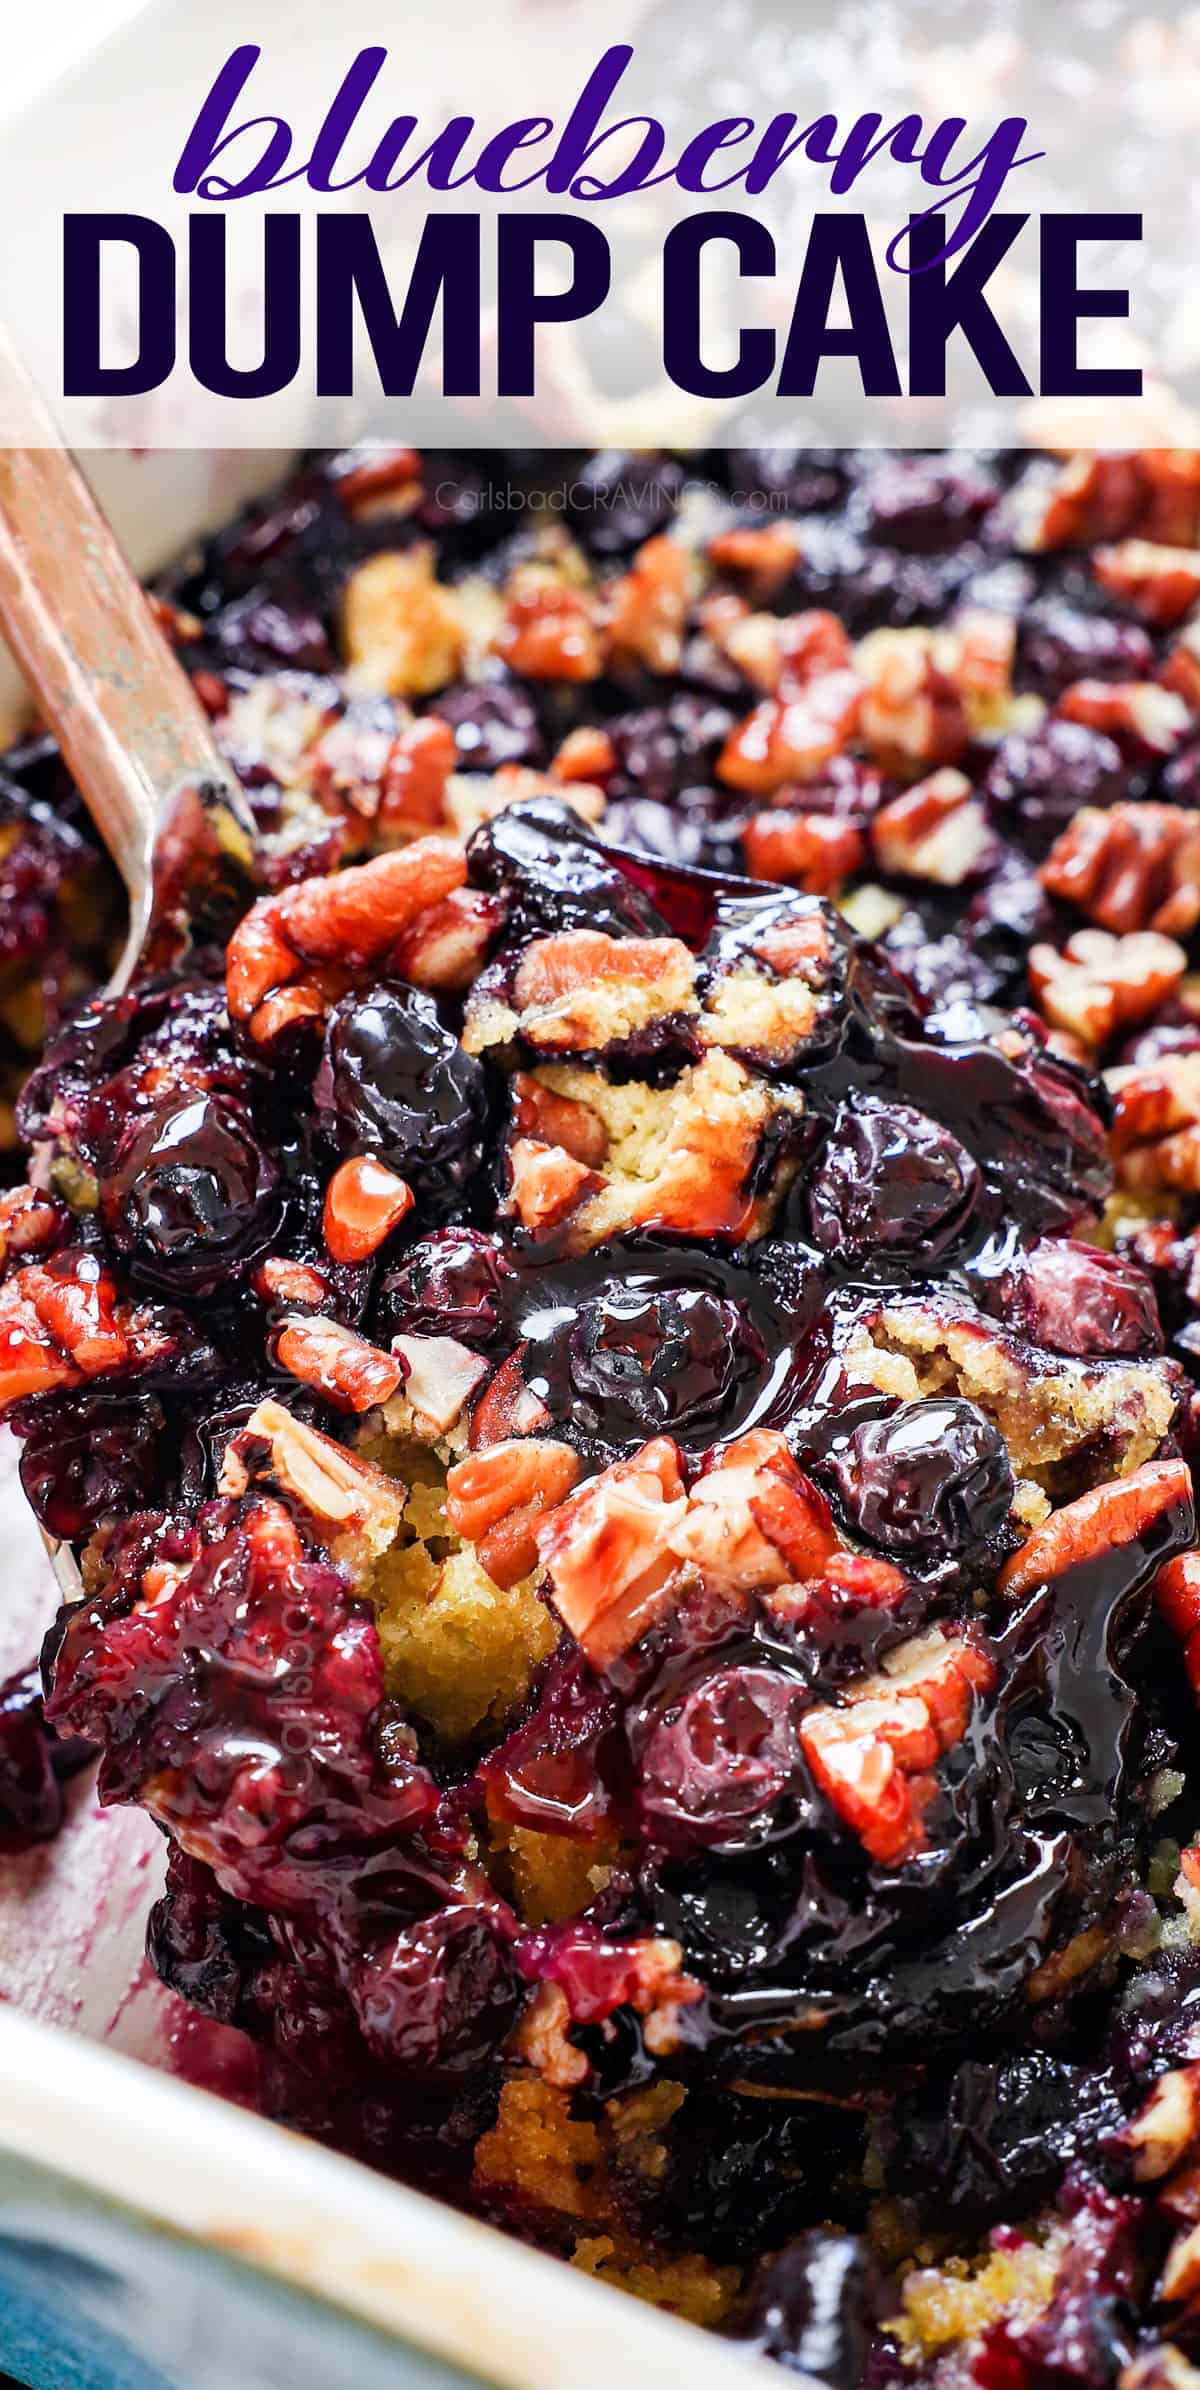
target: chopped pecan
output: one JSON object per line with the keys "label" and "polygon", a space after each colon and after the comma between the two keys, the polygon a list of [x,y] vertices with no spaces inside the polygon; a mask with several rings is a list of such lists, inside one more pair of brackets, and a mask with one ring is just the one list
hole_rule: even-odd
{"label": "chopped pecan", "polygon": [[1159,676],[1163,686],[1174,691],[1187,706],[1191,715],[1200,714],[1200,615],[1183,627],[1171,647]]}
{"label": "chopped pecan", "polygon": [[1029,954],[1029,979],[1043,1016],[1052,1026],[1078,1037],[1085,1046],[1100,1047],[1124,1026],[1147,1017],[1176,992],[1186,969],[1187,958],[1181,946],[1155,932],[1135,932],[1119,938],[1099,928],[1075,932],[1062,952],[1047,944],[1034,945]]}
{"label": "chopped pecan", "polygon": [[462,1342],[450,1337],[411,1334],[394,1336],[391,1349],[404,1366],[403,1388],[385,1405],[385,1423],[391,1432],[412,1435],[422,1442],[436,1443],[456,1426],[470,1400],[488,1374],[488,1364]]}
{"label": "chopped pecan", "polygon": [[1114,1097],[1114,1115],[1110,1141],[1121,1185],[1140,1191],[1177,1190],[1200,1192],[1200,1054],[1168,1054],[1158,1062],[1112,1070],[1107,1080]]}
{"label": "chopped pecan", "polygon": [[565,1501],[536,1530],[537,1553],[548,1575],[553,1605],[594,1666],[601,1669],[639,1640],[668,1604],[681,1566],[666,1539],[686,1513],[687,1497],[675,1445],[661,1437],[644,1446],[627,1461],[615,1464]]}
{"label": "chopped pecan", "polygon": [[717,571],[745,577],[755,595],[768,598],[786,582],[803,553],[799,534],[789,525],[780,523],[760,526],[733,526],[713,537],[706,548],[709,561]]}
{"label": "chopped pecan", "polygon": [[397,938],[388,957],[388,968],[417,987],[436,993],[460,993],[471,985],[482,967],[504,913],[503,900],[491,894],[460,886],[439,902],[423,909]]}
{"label": "chopped pecan", "polygon": [[1146,2348],[1118,2373],[1116,2390],[1200,2390],[1200,2372],[1171,2341],[1161,2340]]}
{"label": "chopped pecan", "polygon": [[526,1382],[523,1367],[525,1349],[523,1345],[502,1364],[474,1408],[471,1424],[471,1446],[473,1450],[484,1449],[495,1443],[538,1433],[550,1424],[550,1413],[539,1397]]}
{"label": "chopped pecan", "polygon": [[271,1256],[257,1265],[252,1278],[254,1290],[262,1300],[291,1309],[301,1307],[322,1311],[331,1299],[331,1288],[325,1277],[313,1266],[284,1257]]}
{"label": "chopped pecan", "polygon": [[37,1253],[45,1253],[64,1240],[70,1229],[71,1217],[66,1207],[55,1197],[28,1186],[19,1186],[0,1194],[0,1272],[13,1260]]}
{"label": "chopped pecan", "polygon": [[531,1075],[518,1073],[512,1082],[513,1126],[518,1137],[561,1148],[575,1160],[594,1170],[603,1164],[608,1148],[608,1134],[601,1119],[586,1103],[555,1094]]}
{"label": "chopped pecan", "polygon": [[427,696],[443,688],[459,674],[465,651],[464,628],[453,593],[436,582],[433,550],[425,545],[400,551],[383,551],[358,566],[347,582],[342,600],[342,632],[345,654],[354,682],[360,687],[402,697]]}
{"label": "chopped pecan", "polygon": [[453,776],[447,789],[447,809],[454,831],[466,841],[476,829],[513,805],[547,795],[568,806],[586,822],[599,822],[607,806],[603,788],[580,776],[563,778],[522,765],[505,764],[491,774],[462,772]]}
{"label": "chopped pecan", "polygon": [[554,753],[551,768],[551,781],[588,784],[604,782],[617,767],[617,754],[609,734],[598,724],[584,724],[569,732]]}
{"label": "chopped pecan", "polygon": [[1200,1696],[1200,1553],[1191,1552],[1178,1555],[1160,1570],[1155,1582],[1155,1599],[1161,1613],[1182,1644],[1185,1670],[1193,1692]]}
{"label": "chopped pecan", "polygon": [[545,1981],[538,1984],[513,2033],[512,2049],[553,2089],[565,2093],[580,2086],[589,2075],[589,2062],[584,2051],[570,2040],[571,2012],[566,1993],[558,1983]]}
{"label": "chopped pecan", "polygon": [[1170,2069],[1159,2078],[1137,2114],[1119,2135],[1120,2144],[1131,2155],[1135,2181],[1159,2181],[1180,2163],[1200,2133],[1200,2063]]}
{"label": "chopped pecan", "polygon": [[345,1161],[335,1172],[328,1185],[324,1201],[323,1228],[325,1244],[334,1262],[353,1264],[368,1260],[413,1206],[414,1198],[408,1183],[374,1157],[362,1156]]}
{"label": "chopped pecan", "polygon": [[603,668],[603,651],[592,600],[551,565],[531,564],[518,567],[507,586],[505,618],[493,641],[494,648],[514,672],[535,680],[588,681],[597,678]]}
{"label": "chopped pecan", "polygon": [[292,1416],[285,1406],[271,1399],[262,1401],[227,1446],[219,1482],[222,1493],[242,1494],[250,1482],[269,1484],[303,1505],[325,1533],[324,1539],[337,1557],[336,1545],[346,1538],[362,1541],[373,1558],[391,1547],[400,1529],[406,1491],[404,1485]]}
{"label": "chopped pecan", "polygon": [[862,738],[883,768],[908,776],[918,771],[956,762],[968,742],[970,727],[965,698],[951,671],[958,658],[957,648],[935,631],[903,629],[874,632],[859,644],[855,661],[865,684],[859,722]]}
{"label": "chopped pecan", "polygon": [[422,466],[420,452],[410,446],[353,449],[347,468],[335,472],[334,487],[341,506],[356,520],[367,518],[378,512],[407,512],[420,498],[422,490]]}
{"label": "chopped pecan", "polygon": [[1097,549],[1091,558],[1093,572],[1104,587],[1126,601],[1146,620],[1157,627],[1169,627],[1181,621],[1200,598],[1200,550],[1168,546],[1133,537],[1115,545]]}
{"label": "chopped pecan", "polygon": [[792,697],[825,674],[849,670],[853,665],[853,647],[839,617],[825,610],[811,609],[786,618],[770,613],[740,613],[719,623],[715,642],[750,682],[768,694]]}
{"label": "chopped pecan", "polygon": [[803,1716],[798,1734],[814,1778],[841,1818],[857,1833],[870,1857],[891,1866],[916,1856],[925,1845],[923,1812],[936,1786],[929,1770],[965,1733],[976,1694],[993,1688],[996,1670],[986,1654],[967,1637],[953,1637],[936,1628],[890,1654],[882,1673],[848,1687],[844,1707],[818,1706]]}
{"label": "chopped pecan", "polygon": [[826,1500],[799,1468],[783,1436],[773,1431],[761,1430],[746,1435],[714,1454],[692,1489],[682,1518],[666,1532],[665,1541],[681,1560],[692,1563],[716,1592],[741,1594],[817,1577],[839,1545]]}
{"label": "chopped pecan", "polygon": [[475,1545],[482,1568],[500,1587],[509,1587],[530,1573],[538,1561],[536,1531],[541,1521],[561,1504],[580,1476],[580,1461],[570,1446],[551,1439],[531,1437],[491,1444],[450,1467],[446,1484],[446,1517],[453,1531]]}
{"label": "chopped pecan", "polygon": [[862,699],[862,682],[854,671],[821,672],[796,697],[766,699],[731,732],[717,764],[718,777],[732,787],[765,796],[791,782],[803,782],[817,776],[825,765],[845,748],[857,726]]}
{"label": "chopped pecan", "polygon": [[418,836],[445,823],[447,816],[447,793],[458,756],[453,730],[434,714],[412,722],[393,741],[386,756],[380,785],[377,818],[380,829],[400,838]]}
{"label": "chopped pecan", "polygon": [[1200,811],[1153,803],[1120,803],[1107,810],[1086,807],[1077,812],[1050,852],[1039,876],[1050,894],[1076,906],[1100,927],[1118,934],[1148,930],[1184,937],[1200,919]]}
{"label": "chopped pecan", "polygon": [[1200,532],[1200,454],[1190,450],[1155,450],[1118,452],[1082,452],[1069,458],[1060,470],[1022,543],[1033,551],[1137,536],[1170,544],[1194,545]]}
{"label": "chopped pecan", "polygon": [[599,1193],[603,1183],[595,1172],[557,1144],[547,1144],[537,1138],[516,1137],[509,1150],[508,1207],[532,1235],[547,1235],[559,1228],[584,1199]]}
{"label": "chopped pecan", "polygon": [[126,1307],[118,1305],[114,1283],[89,1255],[64,1255],[58,1269],[35,1263],[26,1265],[0,1288],[0,1410],[24,1396],[79,1385],[85,1378],[119,1369],[130,1357]]}
{"label": "chopped pecan", "polygon": [[644,665],[652,674],[677,671],[690,600],[697,581],[695,561],[681,543],[663,534],[646,541],[636,554],[631,568],[609,592],[608,637],[612,653]]}
{"label": "chopped pecan", "polygon": [[1025,1593],[1106,1552],[1139,1541],[1155,1524],[1169,1522],[1175,1513],[1178,1522],[1194,1530],[1194,1508],[1190,1472],[1181,1459],[1151,1462],[1127,1475],[1094,1488],[1050,1516],[1004,1564],[997,1580],[998,1590],[1015,1597]]}
{"label": "chopped pecan", "polygon": [[275,1353],[280,1366],[291,1375],[312,1386],[336,1407],[362,1413],[388,1400],[402,1381],[402,1363],[330,1317],[297,1315],[285,1316],[276,1334]]}
{"label": "chopped pecan", "polygon": [[380,959],[420,923],[421,917],[462,887],[466,877],[465,855],[457,843],[431,837],[339,873],[305,880],[258,901],[235,929],[227,951],[226,988],[231,1017],[249,1025],[251,1036],[261,1042],[278,1016],[263,1009],[278,990],[318,1017],[347,987],[356,968]]}
{"label": "chopped pecan", "polygon": [[774,809],[753,814],[743,830],[743,846],[747,868],[754,877],[799,887],[812,895],[834,895],[861,868],[867,851],[863,833],[851,823],[821,814]]}
{"label": "chopped pecan", "polygon": [[1071,684],[1060,696],[1056,711],[1060,716],[1117,739],[1136,760],[1171,754],[1190,729],[1191,715],[1188,706],[1177,693],[1154,682],[1122,682],[1087,679]]}
{"label": "chopped pecan", "polygon": [[920,878],[944,886],[957,886],[985,867],[995,854],[995,841],[989,828],[982,801],[974,796],[970,781],[957,769],[943,767],[887,803],[874,818],[870,832],[876,863],[891,876]]}

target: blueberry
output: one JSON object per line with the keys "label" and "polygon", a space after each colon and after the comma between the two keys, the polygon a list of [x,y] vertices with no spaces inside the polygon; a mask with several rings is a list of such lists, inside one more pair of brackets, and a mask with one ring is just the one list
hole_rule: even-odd
{"label": "blueberry", "polygon": [[1142,1355],[1162,1350],[1162,1335],[1152,1283],[1137,1266],[1101,1249],[1067,1239],[1043,1239],[1024,1258],[1000,1289],[1005,1317],[1039,1345],[1076,1357]]}
{"label": "blueberry", "polygon": [[23,1444],[19,1470],[23,1489],[40,1524],[51,1534],[65,1540],[78,1540],[92,1533],[105,1518],[146,1506],[154,1490],[163,1453],[164,1416],[158,1399],[144,1393],[123,1398],[84,1389],[64,1398],[50,1397],[24,1407],[13,1424]]}
{"label": "blueberry", "polygon": [[570,485],[570,517],[586,548],[596,555],[615,555],[642,543],[665,524],[673,514],[684,483],[684,469],[678,461],[656,452],[634,453],[610,449],[597,452],[587,459]]}
{"label": "blueberry", "polygon": [[865,489],[868,520],[873,538],[912,553],[930,553],[958,543],[970,536],[997,498],[998,488],[992,477],[968,460],[944,460],[916,455],[886,457],[872,472]]}
{"label": "blueberry", "polygon": [[761,2270],[737,2328],[737,2337],[785,2367],[836,2390],[860,2390],[879,2309],[875,2267],[865,2243],[855,2236],[815,2228],[800,2235]]}
{"label": "blueberry", "polygon": [[508,808],[474,833],[467,849],[470,878],[475,886],[506,895],[510,901],[509,932],[521,939],[582,927],[615,935],[660,935],[664,925],[652,902],[630,883],[571,809],[553,800],[539,799]]}
{"label": "blueberry", "polygon": [[441,1023],[431,997],[407,985],[383,986],[366,996],[349,995],[335,1008],[327,1030],[324,1061],[317,1081],[317,1101],[332,1117],[333,1133],[344,1151],[376,1153],[418,1190],[427,1214],[442,1216],[457,1206],[482,1157],[488,1106],[483,1068]]}
{"label": "blueberry", "polygon": [[185,1093],[166,1098],[144,1121],[134,1122],[119,1144],[112,1173],[102,1181],[100,1206],[116,1250],[128,1254],[133,1275],[168,1292],[210,1293],[238,1276],[270,1243],[280,1218],[279,1169],[255,1135],[248,1117],[236,1100],[216,1094]]}
{"label": "blueberry", "polygon": [[702,1287],[681,1286],[657,1291],[613,1280],[582,1305],[570,1334],[568,1368],[573,1397],[570,1415],[582,1434],[640,1442],[662,1433],[693,1438],[716,1431],[741,1380],[766,1368],[767,1355],[758,1333],[735,1301]]}
{"label": "blueberry", "polygon": [[430,711],[449,724],[455,735],[459,770],[493,772],[504,765],[539,765],[543,759],[543,743],[534,706],[525,691],[515,682],[499,679],[453,689],[439,695]]}
{"label": "blueberry", "polygon": [[802,1780],[798,1757],[797,1722],[806,1697],[804,1683],[770,1667],[738,1664],[718,1667],[683,1695],[662,1704],[638,1753],[639,1803],[648,1837],[672,1847],[702,1844],[733,1853],[761,1845],[779,1828],[782,1798]]}
{"label": "blueberry", "polygon": [[369,2050],[387,2065],[439,2072],[476,2066],[506,2037],[521,2001],[516,1973],[501,1937],[485,1913],[465,1905],[422,1918],[365,1961],[359,1969],[354,1989],[354,2006]]}
{"label": "blueberry", "polygon": [[1150,637],[1139,625],[1114,619],[1113,615],[1077,608],[1061,598],[1050,596],[1037,601],[1027,612],[1021,625],[1020,652],[1028,679],[1041,693],[1052,698],[1078,679],[1143,680],[1153,676],[1154,652]]}
{"label": "blueberry", "polygon": [[857,1426],[830,1465],[850,1529],[901,1562],[932,1569],[994,1539],[1004,1525],[1013,1500],[1014,1482],[1010,1457],[998,1430],[975,1405],[953,1396],[903,1402],[886,1415]]}
{"label": "blueberry", "polygon": [[864,1258],[875,1252],[934,1255],[960,1235],[976,1203],[981,1179],[973,1158],[949,1131],[910,1106],[861,1097],[840,1108],[808,1191],[809,1224],[814,1241],[824,1250]]}
{"label": "blueberry", "polygon": [[477,1348],[487,1348],[506,1335],[505,1282],[512,1275],[498,1239],[466,1226],[448,1226],[414,1246],[382,1280],[377,1301],[389,1333],[446,1334]]}
{"label": "blueberry", "polygon": [[1030,733],[1011,732],[1001,740],[983,785],[988,804],[999,823],[1035,855],[1044,852],[1082,806],[1108,807],[1127,791],[1128,774],[1119,749],[1112,739],[1080,723],[1052,719]]}
{"label": "blueberry", "polygon": [[616,753],[619,773],[612,792],[617,795],[636,794],[661,801],[676,796],[683,787],[707,779],[716,755],[737,718],[731,709],[720,702],[684,692],[665,705],[646,706],[609,720],[605,727]]}

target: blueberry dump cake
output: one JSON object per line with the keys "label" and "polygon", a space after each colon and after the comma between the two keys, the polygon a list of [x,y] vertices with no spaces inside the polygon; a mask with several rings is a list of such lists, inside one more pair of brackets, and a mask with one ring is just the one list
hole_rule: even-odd
{"label": "blueberry dump cake", "polygon": [[[1200,455],[754,454],[485,460],[394,451],[318,457],[162,583],[157,602],[255,810],[255,886],[213,898],[179,953],[57,1024],[18,1101],[29,1178],[0,1199],[0,1394],[37,1518],[79,1552],[85,1598],[59,1615],[35,1675],[0,1694],[0,1817],[7,1842],[52,1833],[69,1770],[98,1751],[103,1798],[147,1807],[170,1849],[149,1948],[163,1982],[255,2043],[264,2109],[841,2390],[912,2379],[991,2390],[1194,2390],[1200,2375],[1200,1560],[1192,1479],[1200,1413]],[[44,742],[4,764],[0,794],[43,859],[49,922],[81,833]],[[106,932],[97,907],[72,966],[98,980]]]}

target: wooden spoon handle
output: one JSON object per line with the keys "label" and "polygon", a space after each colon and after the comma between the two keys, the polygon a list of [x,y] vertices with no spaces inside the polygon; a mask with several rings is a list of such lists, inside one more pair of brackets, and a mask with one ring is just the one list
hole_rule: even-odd
{"label": "wooden spoon handle", "polygon": [[156,829],[168,801],[185,785],[214,784],[236,803],[227,766],[215,746],[209,721],[81,472],[57,442],[54,426],[0,333],[0,417],[28,428],[29,444],[0,450],[0,623],[48,726],[53,730],[83,796],[137,906],[147,898]]}

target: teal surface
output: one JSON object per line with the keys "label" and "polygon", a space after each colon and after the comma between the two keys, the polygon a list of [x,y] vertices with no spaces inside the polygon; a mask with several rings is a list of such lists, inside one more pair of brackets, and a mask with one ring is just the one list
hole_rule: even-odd
{"label": "teal surface", "polygon": [[409,2345],[375,2333],[324,2305],[238,2263],[153,2229],[131,2215],[80,2195],[72,2185],[0,2152],[0,2390],[6,2376],[25,2390],[478,2390],[477,2380]]}

